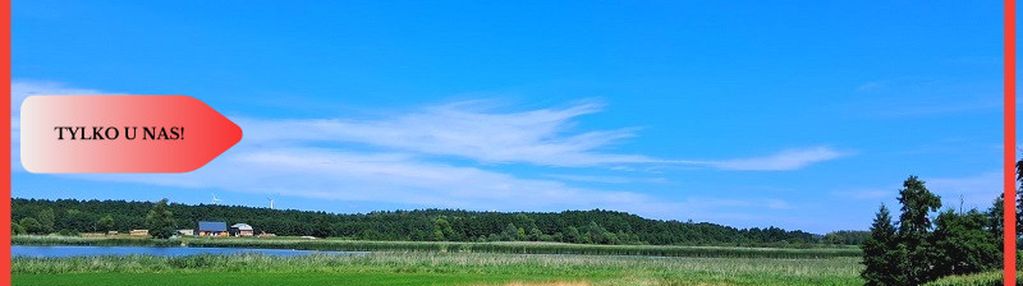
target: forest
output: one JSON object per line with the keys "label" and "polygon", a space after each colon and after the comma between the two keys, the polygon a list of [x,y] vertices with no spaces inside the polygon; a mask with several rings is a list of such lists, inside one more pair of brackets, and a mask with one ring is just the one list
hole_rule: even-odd
{"label": "forest", "polygon": [[702,245],[776,246],[811,246],[821,244],[836,244],[859,245],[870,235],[865,231],[840,231],[822,235],[796,230],[787,230],[775,227],[743,229],[704,222],[649,219],[623,212],[600,210],[549,212],[490,212],[440,209],[381,211],[359,214],[339,214],[316,211],[284,210],[252,207],[202,204],[190,205],[177,203],[106,200],[77,200],[73,199],[47,200],[15,198],[12,203],[14,232],[20,234],[46,234],[58,232],[67,235],[89,232],[123,231],[151,228],[152,210],[158,205],[167,216],[163,221],[166,228],[181,229],[194,229],[198,220],[224,221],[230,224],[242,222],[252,225],[257,233],[272,233],[279,236],[300,236],[333,237],[364,240],[407,241],[545,241],[596,244]]}

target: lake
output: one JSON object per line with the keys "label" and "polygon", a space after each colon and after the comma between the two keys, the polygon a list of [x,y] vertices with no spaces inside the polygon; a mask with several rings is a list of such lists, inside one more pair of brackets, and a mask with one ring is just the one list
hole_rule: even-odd
{"label": "lake", "polygon": [[171,257],[207,254],[221,255],[244,254],[257,254],[286,257],[312,255],[316,254],[323,255],[364,255],[370,252],[346,251],[326,251],[278,249],[242,248],[213,248],[191,247],[158,247],[136,246],[34,246],[12,245],[12,257],[65,257],[88,256],[113,256],[146,255]]}

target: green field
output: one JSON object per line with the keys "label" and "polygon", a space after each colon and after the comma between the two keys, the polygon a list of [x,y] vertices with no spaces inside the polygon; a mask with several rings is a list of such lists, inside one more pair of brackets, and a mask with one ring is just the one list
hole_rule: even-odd
{"label": "green field", "polygon": [[363,256],[318,255],[297,257],[277,257],[252,254],[223,256],[203,255],[171,258],[147,256],[55,258],[14,258],[13,263],[14,285],[218,285],[229,283],[260,285],[560,285],[567,286],[590,285],[861,285],[859,248],[773,248],[618,245],[587,245],[556,243],[505,242],[466,243],[456,242],[388,242],[327,239],[311,240],[284,237],[271,239],[205,239],[157,240],[122,237],[104,237],[16,236],[12,242],[17,245],[183,246],[277,248],[325,250],[360,250],[373,252]]}
{"label": "green field", "polygon": [[475,253],[379,252],[363,256],[334,256],[322,255],[286,258],[257,255],[214,256],[210,255],[169,258],[142,256],[48,259],[16,258],[12,266],[15,285],[215,285],[232,282],[272,285],[511,285],[515,284],[534,285],[862,285],[858,273],[861,267],[857,258],[784,259],[780,258],[685,258],[579,255],[559,255]]}

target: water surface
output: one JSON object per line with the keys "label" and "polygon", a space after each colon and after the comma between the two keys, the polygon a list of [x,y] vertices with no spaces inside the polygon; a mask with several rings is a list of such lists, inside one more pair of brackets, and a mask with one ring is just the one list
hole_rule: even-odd
{"label": "water surface", "polygon": [[279,249],[243,248],[219,248],[197,247],[162,247],[140,246],[34,246],[12,245],[12,257],[72,257],[95,256],[113,256],[146,255],[170,257],[206,254],[222,255],[245,254],[257,254],[287,257],[319,254],[324,255],[364,255],[369,252],[347,251],[327,251]]}

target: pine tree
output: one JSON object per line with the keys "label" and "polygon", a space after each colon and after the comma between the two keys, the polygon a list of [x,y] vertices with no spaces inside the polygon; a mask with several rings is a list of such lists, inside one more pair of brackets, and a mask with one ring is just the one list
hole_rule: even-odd
{"label": "pine tree", "polygon": [[893,285],[905,285],[907,281],[903,271],[904,263],[904,256],[900,256],[898,239],[895,228],[891,221],[891,217],[887,208],[882,204],[875,218],[870,230],[870,237],[863,243],[863,262],[865,269],[861,272],[861,276],[866,280],[866,285],[886,286]]}

